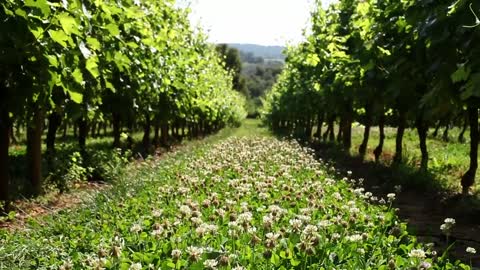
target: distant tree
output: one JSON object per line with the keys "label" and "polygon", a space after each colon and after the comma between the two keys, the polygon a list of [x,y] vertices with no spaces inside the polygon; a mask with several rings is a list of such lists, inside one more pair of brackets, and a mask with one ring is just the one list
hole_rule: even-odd
{"label": "distant tree", "polygon": [[263,77],[265,74],[265,69],[263,67],[259,66],[257,66],[256,69],[256,76]]}
{"label": "distant tree", "polygon": [[249,95],[246,86],[245,78],[242,78],[242,62],[240,58],[240,54],[239,50],[235,48],[231,48],[226,44],[218,44],[216,49],[223,59],[225,63],[225,67],[228,71],[232,73],[233,79],[233,89],[243,94],[248,97]]}
{"label": "distant tree", "polygon": [[264,58],[259,56],[255,56],[253,52],[246,52],[240,51],[240,58],[242,62],[244,62],[254,64],[262,64],[265,62]]}

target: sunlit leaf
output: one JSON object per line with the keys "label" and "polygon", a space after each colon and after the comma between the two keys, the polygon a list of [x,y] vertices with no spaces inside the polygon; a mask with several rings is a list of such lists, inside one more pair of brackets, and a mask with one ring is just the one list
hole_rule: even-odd
{"label": "sunlit leaf", "polygon": [[48,0],[24,0],[25,7],[26,6],[36,8],[37,8],[42,12],[44,16],[49,16],[51,12],[50,7],[47,1]]}
{"label": "sunlit leaf", "polygon": [[104,28],[109,31],[109,32],[112,36],[116,36],[120,35],[120,31],[117,25],[113,24],[113,23],[106,25]]}
{"label": "sunlit leaf", "polygon": [[64,31],[60,30],[48,30],[48,32],[53,41],[57,42],[59,44],[63,47],[66,48],[67,46],[67,41],[69,37],[66,35]]}
{"label": "sunlit leaf", "polygon": [[68,91],[68,92],[70,96],[71,100],[78,104],[82,103],[83,101],[83,95],[80,93],[72,91]]}
{"label": "sunlit leaf", "polygon": [[98,78],[100,75],[100,73],[98,67],[98,57],[94,56],[92,56],[86,60],[86,68],[94,78]]}
{"label": "sunlit leaf", "polygon": [[47,58],[50,64],[50,66],[57,67],[59,66],[59,64],[56,56],[52,55],[46,55]]}
{"label": "sunlit leaf", "polygon": [[22,9],[19,8],[15,10],[15,14],[20,16],[26,19],[27,19],[27,15],[26,11],[25,11]]}
{"label": "sunlit leaf", "polygon": [[62,27],[62,28],[67,35],[75,34],[77,35],[81,35],[81,33],[79,29],[80,26],[77,23],[75,19],[66,13],[62,13],[57,15],[57,19],[58,19]]}
{"label": "sunlit leaf", "polygon": [[101,49],[101,45],[99,41],[95,38],[91,37],[87,37],[86,41],[88,45],[91,49],[96,51]]}
{"label": "sunlit leaf", "polygon": [[75,81],[76,82],[80,84],[84,84],[83,74],[82,74],[81,70],[77,68],[77,70],[76,68],[72,74],[73,77]]}

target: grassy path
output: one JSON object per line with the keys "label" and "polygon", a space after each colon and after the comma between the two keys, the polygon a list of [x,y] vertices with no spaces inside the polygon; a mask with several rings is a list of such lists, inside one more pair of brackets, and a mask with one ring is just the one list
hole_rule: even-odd
{"label": "grassy path", "polygon": [[176,151],[164,155],[161,159],[131,164],[126,173],[107,191],[96,196],[95,200],[75,209],[66,209],[54,215],[32,220],[23,232],[0,231],[0,269],[283,269],[413,269],[468,269],[468,266],[455,265],[432,253],[429,247],[418,244],[414,237],[408,235],[405,224],[400,223],[391,206],[394,194],[379,199],[364,190],[360,180],[349,177],[341,178],[335,169],[317,161],[311,151],[294,142],[278,140],[251,120],[238,129],[227,129],[202,141],[188,143]]}

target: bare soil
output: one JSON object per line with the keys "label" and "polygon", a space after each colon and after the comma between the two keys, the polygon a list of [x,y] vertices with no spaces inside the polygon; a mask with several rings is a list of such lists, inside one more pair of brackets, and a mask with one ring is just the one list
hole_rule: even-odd
{"label": "bare soil", "polygon": [[22,199],[11,202],[11,211],[15,212],[15,215],[13,219],[6,219],[0,220],[0,229],[5,228],[9,230],[17,230],[25,228],[26,223],[31,219],[34,219],[40,222],[39,218],[46,215],[54,214],[64,209],[75,207],[92,198],[99,192],[101,192],[111,186],[107,184],[98,182],[83,182],[75,184],[74,189],[66,193],[60,193],[56,191],[49,192],[37,198],[29,200],[27,199]]}

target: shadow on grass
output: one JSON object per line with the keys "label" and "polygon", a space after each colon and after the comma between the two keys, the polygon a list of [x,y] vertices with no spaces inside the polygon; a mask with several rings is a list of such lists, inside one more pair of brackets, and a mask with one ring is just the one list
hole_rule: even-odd
{"label": "shadow on grass", "polygon": [[[357,178],[364,178],[365,187],[371,190],[375,190],[383,195],[395,191],[394,186],[401,185],[403,192],[414,193],[418,193],[422,197],[418,199],[428,199],[435,200],[435,207],[446,207],[451,208],[460,205],[458,214],[467,216],[475,214],[480,214],[480,197],[475,194],[470,196],[464,197],[442,187],[437,178],[435,172],[429,171],[422,171],[405,163],[395,164],[391,164],[391,159],[392,155],[388,153],[383,153],[390,162],[383,162],[365,161],[359,156],[353,156],[336,143],[316,141],[310,144],[315,150],[319,158],[341,170],[345,173],[347,171],[352,171],[353,176]],[[470,217],[480,224],[480,220],[474,216]]]}
{"label": "shadow on grass", "polygon": [[[405,164],[391,165],[382,162],[364,161],[360,156],[352,156],[339,145],[335,143],[316,141],[308,144],[315,150],[317,157],[326,163],[333,166],[340,172],[340,176],[348,177],[349,170],[355,179],[364,178],[364,188],[377,196],[385,197],[389,193],[395,192],[395,186],[400,185],[402,190],[398,195],[394,205],[398,210],[397,214],[408,223],[409,232],[413,235],[417,236],[420,241],[427,243],[431,242],[435,244],[438,252],[442,253],[448,249],[446,238],[440,230],[440,225],[443,224],[445,218],[456,218],[457,224],[450,238],[450,242],[456,242],[448,253],[455,259],[459,259],[466,263],[470,263],[471,255],[465,252],[467,247],[473,247],[480,250],[480,218],[480,201],[478,196],[473,196],[464,197],[442,188],[434,173],[427,171],[420,171],[416,168]],[[474,260],[474,266],[480,267],[480,260]],[[307,144],[306,139],[302,142]]]}

